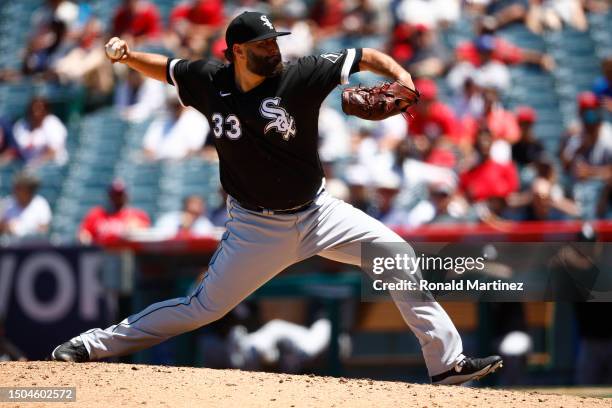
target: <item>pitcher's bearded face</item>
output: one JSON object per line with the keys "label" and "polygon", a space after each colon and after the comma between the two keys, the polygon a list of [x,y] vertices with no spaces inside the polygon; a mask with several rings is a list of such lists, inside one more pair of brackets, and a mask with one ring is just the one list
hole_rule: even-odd
{"label": "pitcher's bearded face", "polygon": [[279,74],[282,70],[282,58],[275,38],[254,42],[246,49],[247,63],[247,69],[255,74],[266,77],[271,77]]}

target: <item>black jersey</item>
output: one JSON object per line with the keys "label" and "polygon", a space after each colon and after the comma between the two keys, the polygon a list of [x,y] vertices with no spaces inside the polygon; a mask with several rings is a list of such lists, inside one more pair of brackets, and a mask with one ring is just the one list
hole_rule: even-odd
{"label": "black jersey", "polygon": [[329,93],[340,83],[347,83],[349,75],[357,71],[361,55],[361,49],[349,49],[341,52],[305,57],[293,63],[286,64],[280,75],[266,79],[258,86],[247,92],[240,92],[235,83],[233,66],[214,62],[178,60],[168,60],[168,83],[176,85],[181,103],[195,108],[207,117],[219,156],[221,183],[226,192],[242,203],[269,209],[286,209],[296,207],[313,199],[321,185],[324,174],[318,156],[318,118],[320,105]]}

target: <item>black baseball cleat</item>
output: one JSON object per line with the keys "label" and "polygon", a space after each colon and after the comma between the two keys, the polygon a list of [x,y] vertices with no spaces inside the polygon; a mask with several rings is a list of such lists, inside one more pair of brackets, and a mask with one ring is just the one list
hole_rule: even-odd
{"label": "black baseball cleat", "polygon": [[477,380],[495,371],[503,365],[502,357],[495,355],[484,358],[471,358],[467,357],[457,364],[451,369],[443,373],[431,377],[432,384],[437,385],[459,385],[472,380]]}
{"label": "black baseball cleat", "polygon": [[77,336],[69,341],[62,344],[58,346],[52,351],[51,356],[51,360],[57,361],[72,362],[85,362],[89,361],[89,354],[81,339]]}

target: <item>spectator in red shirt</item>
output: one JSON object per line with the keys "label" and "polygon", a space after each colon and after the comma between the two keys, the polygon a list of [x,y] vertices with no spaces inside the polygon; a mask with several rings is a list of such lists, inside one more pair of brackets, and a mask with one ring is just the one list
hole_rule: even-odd
{"label": "spectator in red shirt", "polygon": [[413,111],[415,117],[408,121],[409,133],[415,137],[420,137],[424,136],[431,140],[433,140],[443,137],[447,137],[453,140],[457,140],[460,136],[460,129],[456,118],[451,108],[444,103],[438,100],[438,89],[436,84],[433,80],[427,79],[420,79],[415,81],[415,85],[421,95],[420,103],[416,105]]}
{"label": "spectator in red shirt", "polygon": [[315,22],[317,30],[315,35],[319,39],[324,39],[331,36],[336,35],[342,31],[341,29],[345,14],[345,2],[341,0],[316,0],[311,10],[310,17]]}
{"label": "spectator in red shirt", "polygon": [[408,120],[408,132],[414,140],[414,145],[420,158],[430,163],[447,167],[455,167],[456,159],[454,151],[455,145],[463,144],[460,124],[451,108],[447,105],[438,100],[438,90],[434,81],[429,79],[419,79],[414,82],[421,95],[420,103],[413,108],[414,117]]}
{"label": "spectator in red shirt", "polygon": [[477,19],[475,30],[477,37],[473,40],[461,43],[457,47],[455,51],[457,61],[465,61],[470,63],[477,67],[486,62],[478,46],[483,36],[492,36],[493,40],[491,59],[505,64],[512,65],[523,63],[527,63],[539,65],[544,69],[550,71],[555,67],[554,61],[550,55],[531,50],[521,48],[507,40],[495,35],[498,27],[488,18]]}
{"label": "spectator in red shirt", "polygon": [[112,242],[119,239],[129,232],[150,227],[150,218],[144,211],[134,208],[128,206],[128,196],[123,182],[119,181],[114,181],[109,188],[108,193],[109,202],[107,206],[98,206],[91,209],[84,218],[78,232],[78,240],[83,244],[103,244]]}
{"label": "spectator in red shirt", "polygon": [[168,39],[170,43],[168,48],[175,49],[182,47],[187,53],[187,58],[190,55],[202,55],[202,52],[207,48],[209,39],[223,26],[224,20],[224,9],[223,2],[219,0],[191,0],[186,2],[180,3],[172,10],[169,19],[169,32]]}
{"label": "spectator in red shirt", "polygon": [[479,129],[485,127],[490,131],[495,141],[503,140],[511,144],[515,143],[520,139],[521,131],[514,113],[505,109],[499,100],[499,94],[494,88],[488,88],[483,91],[483,113],[481,117],[477,117],[467,116],[462,122],[464,134],[468,140],[475,141]]}
{"label": "spectator in red shirt", "polygon": [[112,36],[122,37],[128,41],[140,42],[144,40],[152,40],[157,38],[162,32],[162,26],[159,12],[156,6],[148,1],[144,0],[124,0],[122,5],[118,8],[114,15],[112,25]]}
{"label": "spectator in red shirt", "polygon": [[224,21],[224,13],[223,2],[219,0],[191,0],[186,2],[180,3],[171,11],[170,18],[170,25],[171,27],[182,21],[201,26],[205,26],[220,27]]}
{"label": "spectator in red shirt", "polygon": [[[524,62],[524,58],[523,49],[500,37],[492,37],[493,43],[491,59],[510,65],[518,64]],[[466,42],[460,43],[455,50],[457,60],[462,61],[466,61],[477,67],[481,66],[487,59],[483,54],[483,49],[479,46],[479,42],[484,37],[480,36],[473,40]]]}
{"label": "spectator in red shirt", "polygon": [[406,66],[407,62],[414,56],[414,48],[411,42],[411,38],[414,30],[414,26],[406,23],[400,23],[395,26],[391,35],[389,49],[389,54],[402,65]]}
{"label": "spectator in red shirt", "polygon": [[471,201],[479,201],[498,198],[506,198],[513,192],[517,191],[519,187],[519,179],[517,169],[513,162],[500,163],[492,159],[490,156],[493,139],[491,133],[485,129],[479,133],[476,144],[477,156],[477,164],[460,176],[460,188]]}

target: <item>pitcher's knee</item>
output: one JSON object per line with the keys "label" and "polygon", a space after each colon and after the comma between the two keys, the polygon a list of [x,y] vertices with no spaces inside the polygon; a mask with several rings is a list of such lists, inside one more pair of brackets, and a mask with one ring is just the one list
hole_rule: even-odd
{"label": "pitcher's knee", "polygon": [[231,302],[227,301],[227,297],[224,301],[215,301],[208,296],[205,290],[199,290],[194,293],[192,301],[196,302],[199,307],[198,308],[199,319],[200,326],[211,323],[221,318],[231,311],[235,305]]}
{"label": "pitcher's knee", "polygon": [[395,232],[384,224],[380,223],[380,228],[377,228],[373,233],[377,236],[372,242],[383,243],[387,242],[392,243],[404,242],[406,241],[402,238]]}
{"label": "pitcher's knee", "polygon": [[399,236],[399,235],[394,232],[390,230],[387,233],[387,231],[380,234],[374,239],[370,242],[377,243],[403,243],[406,241]]}

